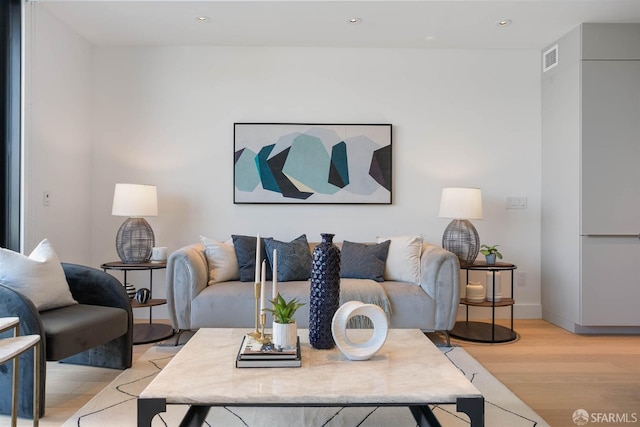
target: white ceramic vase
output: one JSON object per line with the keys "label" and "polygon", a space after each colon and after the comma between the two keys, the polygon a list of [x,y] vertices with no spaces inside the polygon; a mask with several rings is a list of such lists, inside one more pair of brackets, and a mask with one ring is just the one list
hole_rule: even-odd
{"label": "white ceramic vase", "polygon": [[[341,351],[349,360],[360,361],[370,359],[382,346],[386,340],[388,333],[388,320],[387,315],[379,306],[372,304],[366,304],[360,301],[348,301],[341,306],[336,312],[332,320],[332,333],[335,343]],[[348,337],[346,333],[347,325],[350,319],[358,315],[364,316],[370,319],[373,325],[373,333],[370,339],[366,342],[356,343],[352,342]]]}
{"label": "white ceramic vase", "polygon": [[274,321],[273,323],[272,336],[272,341],[276,349],[283,349],[285,350],[295,348],[297,343],[297,326],[296,322],[285,324],[278,323]]}
{"label": "white ceramic vase", "polygon": [[465,298],[468,302],[477,303],[482,303],[485,299],[485,287],[479,282],[469,282],[466,286],[466,291]]}

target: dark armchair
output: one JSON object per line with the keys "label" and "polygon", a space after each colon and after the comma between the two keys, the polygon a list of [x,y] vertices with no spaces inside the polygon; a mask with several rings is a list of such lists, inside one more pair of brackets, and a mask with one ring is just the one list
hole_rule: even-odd
{"label": "dark armchair", "polygon": [[[41,337],[41,368],[40,382],[37,392],[40,393],[40,416],[44,416],[45,406],[46,361],[54,361],[119,369],[127,369],[132,365],[133,319],[130,301],[122,284],[114,277],[100,270],[80,265],[63,263],[62,266],[73,297],[80,304],[38,312],[32,302],[22,294],[6,286],[0,285],[0,317],[20,317],[20,335],[37,334]],[[31,351],[19,358],[20,379],[18,407],[18,415],[31,418],[33,401],[33,356]],[[0,390],[11,390],[12,364],[0,365]],[[0,414],[11,414],[11,397],[9,393],[0,393]]]}

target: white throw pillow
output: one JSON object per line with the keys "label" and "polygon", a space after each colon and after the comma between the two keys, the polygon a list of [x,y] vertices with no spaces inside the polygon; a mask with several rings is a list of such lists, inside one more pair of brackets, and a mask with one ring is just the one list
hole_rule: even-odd
{"label": "white throw pillow", "polygon": [[423,235],[412,235],[410,236],[378,237],[378,242],[382,242],[387,240],[391,241],[386,261],[384,275],[384,279],[390,281],[399,281],[419,284],[420,278],[420,260],[422,249],[423,239]]}
{"label": "white throw pillow", "polygon": [[72,295],[59,259],[49,241],[45,238],[32,252],[28,257],[24,255],[4,248],[0,248],[0,283],[16,290],[31,300],[38,311],[42,311],[77,304]]}
{"label": "white throw pillow", "polygon": [[240,279],[239,269],[234,246],[230,241],[224,243],[213,240],[203,236],[200,236],[201,241],[205,247],[205,255],[207,260],[209,271],[209,279],[208,284],[213,285],[214,283]]}

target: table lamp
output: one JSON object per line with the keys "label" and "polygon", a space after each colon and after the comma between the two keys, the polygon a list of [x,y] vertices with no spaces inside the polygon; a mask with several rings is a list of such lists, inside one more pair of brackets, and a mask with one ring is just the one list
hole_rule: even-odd
{"label": "table lamp", "polygon": [[121,260],[125,263],[144,263],[149,262],[155,242],[154,234],[150,224],[142,217],[158,215],[156,186],[147,185],[116,183],[115,188],[111,215],[128,217],[118,230],[116,238],[116,250]]}
{"label": "table lamp", "polygon": [[482,219],[482,205],[481,190],[477,188],[443,188],[441,197],[439,217],[446,218],[454,218],[444,231],[442,244],[443,248],[457,255],[462,264],[470,264],[474,262],[478,254],[480,247],[480,243],[479,236],[476,229],[468,219]]}

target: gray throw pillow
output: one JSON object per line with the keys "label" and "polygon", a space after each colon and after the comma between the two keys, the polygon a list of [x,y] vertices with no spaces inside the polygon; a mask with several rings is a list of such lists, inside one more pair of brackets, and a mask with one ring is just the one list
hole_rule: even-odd
{"label": "gray throw pillow", "polygon": [[304,234],[288,243],[272,239],[265,239],[265,245],[269,261],[273,270],[273,250],[277,249],[277,280],[281,282],[301,280],[308,280],[310,277],[312,259],[310,250],[306,235]]}
{"label": "gray throw pillow", "polygon": [[343,241],[341,252],[341,271],[340,278],[346,278],[369,279],[380,282],[384,281],[384,273],[386,260],[390,244],[389,240],[376,244],[368,244],[355,243],[347,241]]}
{"label": "gray throw pillow", "polygon": [[[254,282],[255,278],[256,248],[256,237],[254,236],[232,235],[232,238],[234,246],[240,274],[240,281],[245,282]],[[267,259],[265,247],[264,238],[261,238],[261,250],[260,261]],[[268,261],[266,264],[266,280],[272,280],[272,270]]]}

